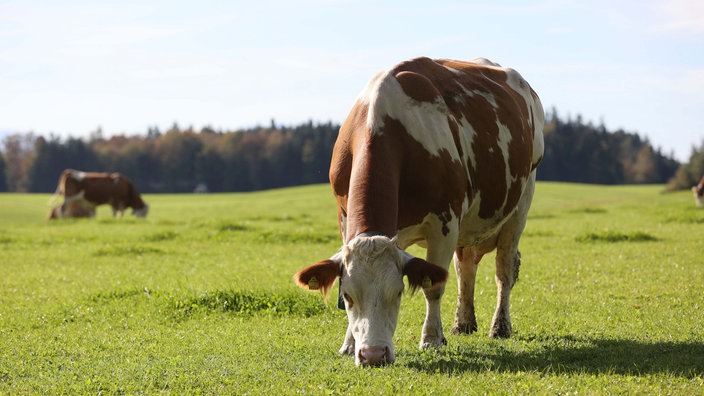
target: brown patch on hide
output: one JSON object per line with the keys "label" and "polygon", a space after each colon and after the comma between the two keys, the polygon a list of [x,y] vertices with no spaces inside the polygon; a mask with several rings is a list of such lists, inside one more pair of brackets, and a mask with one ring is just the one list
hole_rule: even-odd
{"label": "brown patch on hide", "polygon": [[[384,108],[370,109],[365,101],[357,101],[342,127],[335,146],[330,173],[331,184],[339,206],[339,216],[347,214],[348,240],[361,232],[374,231],[393,236],[401,228],[419,224],[428,213],[435,213],[444,222],[443,233],[449,232],[447,225],[452,216],[461,217],[463,199],[468,196],[470,200],[480,194],[479,216],[485,219],[502,217],[511,213],[518,203],[529,175],[536,165],[532,163],[534,130],[531,112],[523,97],[509,86],[507,72],[502,69],[464,62],[418,58],[397,65],[382,78],[396,78],[406,95],[420,102],[442,101],[447,107],[447,128],[440,128],[451,133],[438,138],[451,140],[463,161],[456,160],[446,149],[432,154],[404,128],[404,114],[395,114],[393,118],[384,112]],[[500,124],[507,129],[503,152],[499,142]],[[372,132],[366,122],[369,115],[380,129]],[[379,103],[403,99],[384,97]],[[462,147],[462,141],[471,141],[471,147]],[[471,128],[462,129],[462,123],[471,124]],[[429,129],[428,134],[441,132]]]}
{"label": "brown patch on hide", "polygon": [[405,94],[415,100],[422,102],[433,102],[439,96],[439,92],[435,88],[430,80],[429,80],[424,76],[416,73],[403,71],[395,75],[395,77],[401,86]]}

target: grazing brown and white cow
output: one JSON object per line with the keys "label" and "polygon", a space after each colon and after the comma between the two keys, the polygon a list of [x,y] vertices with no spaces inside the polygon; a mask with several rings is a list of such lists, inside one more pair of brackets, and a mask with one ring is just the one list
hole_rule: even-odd
{"label": "grazing brown and white cow", "polygon": [[[489,333],[493,337],[509,337],[512,331],[509,313],[509,295],[518,275],[520,260],[518,245],[533,195],[537,166],[543,155],[543,108],[536,94],[518,72],[483,59],[469,62],[418,58],[400,64],[375,76],[361,93],[341,128],[334,148],[330,172],[331,185],[338,204],[338,217],[344,247],[334,256],[299,271],[294,277],[300,287],[328,292],[338,276],[349,323],[340,353],[354,354],[357,365],[381,365],[395,360],[393,340],[406,275],[411,289],[422,288],[426,299],[426,313],[419,348],[438,347],[446,343],[441,321],[440,306],[450,261],[454,257],[459,293],[453,333],[470,333],[477,330],[473,301],[476,271],[482,255],[496,248],[497,304]],[[415,243],[427,248],[426,260],[414,257],[402,250]]]}
{"label": "grazing brown and white cow", "polygon": [[704,175],[700,180],[698,184],[692,188],[693,196],[694,194],[695,204],[698,206],[704,206]]}
{"label": "grazing brown and white cow", "polygon": [[93,206],[105,204],[111,205],[115,217],[118,213],[122,216],[126,208],[132,208],[134,216],[141,217],[146,217],[149,207],[142,199],[140,194],[130,180],[120,173],[108,173],[86,172],[69,169],[63,171],[60,177],[56,192],[64,196],[61,212],[61,217],[66,217],[68,205],[76,201],[84,201]]}
{"label": "grazing brown and white cow", "polygon": [[62,212],[63,203],[53,207],[50,212],[48,218],[50,220],[62,218],[90,218],[95,217],[95,206],[85,201],[74,201],[67,205],[63,213]]}

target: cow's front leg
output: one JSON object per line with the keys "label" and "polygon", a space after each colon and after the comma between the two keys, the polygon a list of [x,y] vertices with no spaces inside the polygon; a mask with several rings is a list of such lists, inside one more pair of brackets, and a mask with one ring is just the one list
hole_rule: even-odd
{"label": "cow's front leg", "polygon": [[474,295],[476,275],[481,256],[471,248],[457,248],[454,259],[455,270],[458,278],[458,298],[454,324],[452,330],[452,334],[469,334],[477,331],[477,326],[474,303]]}
{"label": "cow's front leg", "polygon": [[440,311],[441,299],[445,289],[445,284],[428,290],[423,289],[426,300],[426,315],[422,330],[421,339],[419,347],[424,349],[443,346],[447,343],[443,331]]}
{"label": "cow's front leg", "polygon": [[[425,349],[435,347],[440,347],[448,343],[443,332],[441,316],[441,300],[445,290],[445,283],[436,287],[429,289],[423,289],[426,301],[426,315],[421,335],[420,348]],[[458,226],[455,221],[447,225],[448,232],[442,227],[437,227],[432,237],[427,240],[427,249],[426,260],[447,270],[454,253],[456,245],[458,233]],[[435,224],[439,226],[441,223]]]}
{"label": "cow's front leg", "polygon": [[352,334],[351,326],[349,323],[346,333],[345,338],[341,347],[338,353],[345,355],[354,355],[355,351],[355,340]]}

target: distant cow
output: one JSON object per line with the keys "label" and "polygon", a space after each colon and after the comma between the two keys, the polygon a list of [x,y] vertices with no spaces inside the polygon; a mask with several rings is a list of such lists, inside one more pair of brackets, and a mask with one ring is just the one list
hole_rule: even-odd
{"label": "distant cow", "polygon": [[134,216],[141,217],[147,217],[149,207],[143,200],[131,181],[125,176],[119,173],[108,173],[86,172],[69,169],[63,171],[60,177],[56,192],[65,196],[61,211],[62,217],[66,217],[68,206],[75,201],[85,201],[91,205],[96,206],[108,203],[112,208],[114,217],[119,213],[121,217],[126,208],[132,208]]}
{"label": "distant cow", "polygon": [[702,207],[700,206],[704,206],[704,177],[702,177],[697,185],[693,187],[692,188],[693,193],[696,205]]}
{"label": "distant cow", "polygon": [[49,220],[61,218],[90,218],[95,217],[95,206],[85,201],[74,201],[67,205],[63,214],[62,215],[62,210],[63,204],[55,205],[51,210],[48,217]]}
{"label": "distant cow", "polygon": [[[453,333],[470,333],[477,330],[474,308],[474,289],[476,272],[482,256],[496,248],[497,304],[489,334],[493,337],[509,337],[512,331],[509,313],[509,294],[518,276],[520,261],[518,245],[533,195],[537,166],[542,159],[544,113],[539,98],[518,72],[483,59],[468,62],[417,58],[400,64],[375,76],[361,93],[340,130],[332,155],[330,181],[338,206],[338,217],[343,246],[334,256],[299,271],[294,278],[301,287],[328,292],[338,276],[349,323],[340,354],[354,354],[356,365],[380,365],[394,362],[393,339],[406,275],[411,289],[422,288],[426,299],[426,315],[420,340],[420,348],[439,347],[446,343],[441,321],[440,307],[449,265],[453,257],[458,278],[459,293]],[[414,257],[402,250],[415,243],[427,248],[426,260]]]}

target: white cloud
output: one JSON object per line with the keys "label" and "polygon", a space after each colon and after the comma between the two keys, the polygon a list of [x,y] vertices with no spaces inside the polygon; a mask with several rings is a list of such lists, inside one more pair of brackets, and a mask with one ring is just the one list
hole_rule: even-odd
{"label": "white cloud", "polygon": [[659,0],[653,6],[655,14],[660,20],[655,29],[659,31],[678,31],[682,32],[700,34],[704,33],[704,1],[698,0]]}

